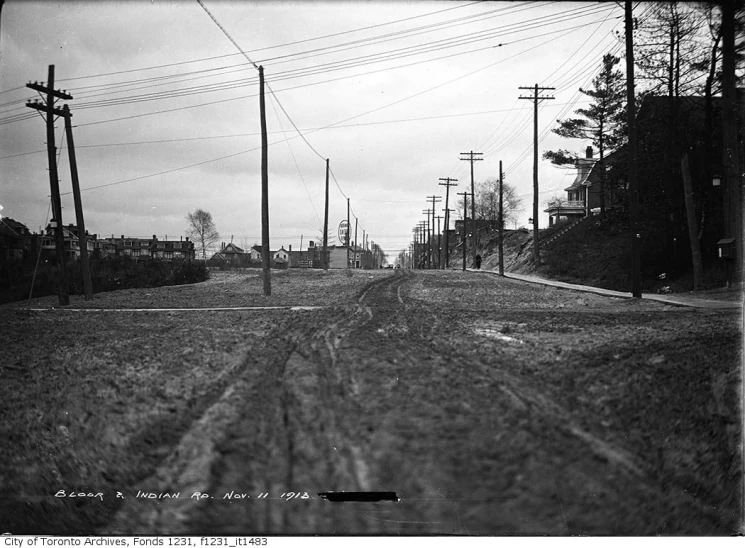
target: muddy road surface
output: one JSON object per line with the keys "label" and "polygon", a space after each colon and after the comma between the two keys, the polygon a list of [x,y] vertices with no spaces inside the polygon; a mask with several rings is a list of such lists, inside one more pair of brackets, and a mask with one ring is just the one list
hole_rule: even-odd
{"label": "muddy road surface", "polygon": [[[413,535],[728,535],[741,531],[740,311],[701,311],[534,286],[481,273],[395,271],[347,279],[348,296],[315,309],[189,312],[189,329],[206,332],[205,339],[223,341],[207,354],[208,342],[192,341],[188,360],[141,362],[135,374],[150,367],[146,384],[122,397],[122,383],[111,382],[105,398],[123,397],[122,406],[140,405],[142,412],[113,412],[101,399],[99,424],[85,427],[74,422],[65,426],[71,470],[57,463],[54,474],[30,463],[40,445],[27,440],[23,450],[9,448],[13,470],[27,479],[11,479],[3,494],[5,531],[49,533],[224,535],[316,534]],[[150,342],[178,333],[180,316],[92,311],[55,314],[28,312],[27,322],[124,322],[115,332],[125,332],[129,322],[162,327]],[[397,502],[331,502],[318,493],[339,492],[396,492]],[[100,498],[49,497],[60,490],[104,493]],[[52,420],[33,435],[42,436],[45,428],[59,435],[59,426]],[[141,394],[152,384],[167,387],[144,399]],[[199,283],[187,300],[191,307],[199,305]],[[91,374],[92,391],[105,380]],[[183,380],[172,390],[166,386],[173,376]],[[111,422],[118,420],[120,432],[111,435]],[[158,413],[145,409],[150,401],[157,402]],[[244,284],[229,291],[254,291]],[[24,367],[22,355],[11,371]]]}

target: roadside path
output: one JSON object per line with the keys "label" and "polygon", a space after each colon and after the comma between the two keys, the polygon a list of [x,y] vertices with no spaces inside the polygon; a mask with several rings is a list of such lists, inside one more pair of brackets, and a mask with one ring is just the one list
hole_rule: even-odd
{"label": "roadside path", "polygon": [[[668,305],[712,309],[743,309],[742,295],[739,302],[708,299],[686,294],[663,295],[651,294],[642,294],[642,299],[660,302]],[[635,298],[629,293],[578,284],[574,284],[527,275],[514,273],[505,273],[505,277],[530,283],[543,285],[613,297],[630,299]],[[499,276],[497,272],[485,270],[467,269],[472,272],[480,272],[492,275]]]}

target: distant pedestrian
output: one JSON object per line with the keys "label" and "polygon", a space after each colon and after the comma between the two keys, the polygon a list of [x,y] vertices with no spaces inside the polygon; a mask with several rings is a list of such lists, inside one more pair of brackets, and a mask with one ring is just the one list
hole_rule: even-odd
{"label": "distant pedestrian", "polygon": [[475,258],[475,267],[476,269],[480,269],[481,265],[481,258],[480,254],[477,254]]}

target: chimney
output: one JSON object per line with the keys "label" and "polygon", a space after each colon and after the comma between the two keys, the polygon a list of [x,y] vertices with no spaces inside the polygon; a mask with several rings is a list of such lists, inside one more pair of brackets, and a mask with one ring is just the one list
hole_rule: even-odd
{"label": "chimney", "polygon": [[124,235],[121,235],[121,239],[123,240],[124,239]]}
{"label": "chimney", "polygon": [[222,246],[221,249],[224,250],[225,248],[225,242],[222,242]]}
{"label": "chimney", "polygon": [[292,251],[292,247],[290,243],[289,248],[288,252],[289,250],[291,252]]}
{"label": "chimney", "polygon": [[157,236],[155,235],[153,235],[153,241],[157,241]]}
{"label": "chimney", "polygon": [[586,149],[586,158],[593,158],[593,148],[590,146],[589,145]]}

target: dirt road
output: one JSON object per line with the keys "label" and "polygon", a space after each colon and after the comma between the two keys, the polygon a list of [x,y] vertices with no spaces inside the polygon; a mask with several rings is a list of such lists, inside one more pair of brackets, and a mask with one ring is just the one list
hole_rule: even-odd
{"label": "dirt road", "polygon": [[[231,341],[218,368],[209,355],[216,378],[196,373],[189,397],[182,395],[186,380],[154,398],[170,411],[124,422],[139,430],[97,459],[135,459],[137,472],[88,476],[74,485],[59,477],[47,487],[104,491],[106,500],[53,499],[56,508],[75,514],[76,519],[54,525],[58,531],[72,526],[105,534],[399,534],[584,535],[731,534],[742,530],[739,407],[739,315],[734,312],[704,312],[545,288],[470,273],[397,271],[353,278],[354,297],[314,310],[270,311],[213,313],[195,323]],[[332,503],[317,495],[329,491],[394,491],[400,502]],[[14,502],[12,527],[44,533],[39,504]],[[199,371],[198,359],[191,357],[164,367],[149,382],[162,383],[171,366]],[[99,426],[80,433],[75,447],[84,447],[110,425],[111,413]],[[138,491],[157,498],[137,498]]]}

